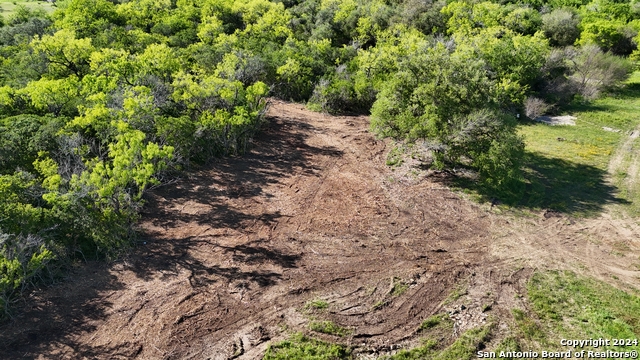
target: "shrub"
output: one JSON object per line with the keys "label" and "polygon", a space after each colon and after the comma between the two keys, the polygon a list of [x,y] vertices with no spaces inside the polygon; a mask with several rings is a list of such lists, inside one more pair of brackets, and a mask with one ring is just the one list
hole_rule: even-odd
{"label": "shrub", "polygon": [[462,53],[453,55],[441,44],[433,48],[421,49],[410,55],[399,64],[399,70],[384,84],[372,109],[371,128],[380,135],[410,140],[423,139],[431,143],[435,166],[441,168],[459,165],[469,166],[477,170],[481,176],[481,181],[497,191],[519,191],[520,181],[520,160],[523,155],[524,144],[515,132],[516,119],[498,110],[500,104],[496,102],[494,82],[489,79],[484,61],[465,57]]}
{"label": "shrub", "polygon": [[407,0],[402,3],[401,16],[401,21],[405,24],[413,26],[426,34],[435,33],[443,33],[446,29],[446,20],[444,14],[441,13],[442,8],[446,6],[446,2],[441,0]]}
{"label": "shrub", "polygon": [[542,97],[547,101],[559,105],[568,104],[577,94],[588,101],[598,97],[600,93],[618,85],[627,78],[633,68],[631,62],[627,59],[603,52],[597,45],[589,44],[578,48],[570,47],[553,51],[549,56],[542,70],[543,76],[538,88]]}
{"label": "shrub", "polygon": [[597,45],[606,52],[611,52],[617,55],[626,56],[632,53],[637,47],[633,39],[639,33],[622,21],[613,21],[606,19],[596,19],[598,20],[583,21],[582,26],[582,30],[579,43],[583,45],[589,44],[593,44]]}
{"label": "shrub", "polygon": [[560,106],[568,104],[573,98],[577,92],[574,85],[567,77],[570,73],[569,65],[566,60],[565,50],[555,48],[548,55],[545,62],[540,71],[540,77],[534,87],[540,97],[547,103],[555,104]]}
{"label": "shrub", "polygon": [[628,60],[608,53],[604,53],[597,45],[586,45],[578,49],[574,48],[568,48],[565,53],[571,73],[569,78],[576,88],[578,93],[586,99],[594,99],[604,90],[608,89],[626,79],[632,70],[632,66]]}
{"label": "shrub", "polygon": [[328,79],[322,79],[316,86],[308,103],[310,109],[333,114],[343,113],[349,110],[354,94],[353,83],[345,79],[333,79],[333,81]]}
{"label": "shrub", "polygon": [[526,99],[524,104],[525,108],[525,113],[528,118],[533,119],[545,114],[549,110],[551,106],[543,100],[539,98],[530,96]]}
{"label": "shrub", "polygon": [[322,79],[316,86],[308,104],[312,110],[323,111],[331,114],[352,113],[367,113],[375,98],[375,92],[370,88],[358,93],[351,75],[347,71],[345,66],[339,66],[333,76],[327,79]]}
{"label": "shrub", "polygon": [[9,305],[11,301],[36,279],[40,276],[42,271],[54,257],[53,253],[46,247],[42,238],[34,235],[13,235],[4,233],[0,231],[0,318],[7,316],[9,313]]}
{"label": "shrub", "polygon": [[580,19],[572,10],[566,9],[556,9],[550,13],[542,16],[542,30],[552,46],[563,46],[572,45],[580,35],[579,27]]}

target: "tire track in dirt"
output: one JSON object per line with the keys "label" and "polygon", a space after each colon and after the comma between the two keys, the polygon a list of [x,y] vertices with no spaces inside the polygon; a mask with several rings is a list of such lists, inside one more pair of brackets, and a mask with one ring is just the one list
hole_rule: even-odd
{"label": "tire track in dirt", "polygon": [[640,152],[638,146],[640,135],[640,125],[635,129],[633,130],[621,145],[617,148],[612,157],[608,167],[608,171],[611,183],[620,174],[624,174],[624,180],[621,184],[626,188],[625,190],[631,193],[636,193],[640,191],[640,187],[638,183],[640,172]]}
{"label": "tire track in dirt", "polygon": [[509,220],[497,219],[495,226],[495,241],[490,249],[493,256],[515,268],[522,267],[544,270],[554,269],[569,270],[589,276],[593,276],[622,289],[633,288],[640,289],[640,233],[636,220],[629,217],[614,218],[606,213],[595,218],[575,219],[559,214],[553,217],[532,219],[513,218]]}

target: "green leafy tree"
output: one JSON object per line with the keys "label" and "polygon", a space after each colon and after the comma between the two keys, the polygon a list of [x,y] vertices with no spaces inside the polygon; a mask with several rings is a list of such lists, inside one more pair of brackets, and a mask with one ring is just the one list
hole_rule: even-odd
{"label": "green leafy tree", "polygon": [[125,20],[127,24],[134,26],[146,32],[150,32],[154,25],[162,19],[167,17],[172,5],[170,0],[133,0],[121,4],[116,7],[116,13]]}
{"label": "green leafy tree", "polygon": [[523,35],[533,35],[542,27],[542,16],[537,10],[527,7],[518,7],[505,16],[502,21],[504,26],[513,31]]}
{"label": "green leafy tree", "polygon": [[33,174],[22,171],[17,171],[12,174],[0,175],[0,229],[6,232],[15,234],[24,233],[24,234],[35,233],[40,229],[45,220],[47,210],[41,207],[41,199],[38,195],[42,194],[37,178]]}
{"label": "green leafy tree", "polygon": [[52,23],[46,16],[36,12],[32,12],[27,10],[26,14],[21,17],[20,21],[14,24],[2,27],[0,27],[0,44],[5,45],[15,45],[28,42],[36,35],[42,36],[47,32]]}
{"label": "green leafy tree", "polygon": [[16,92],[27,97],[34,108],[43,111],[58,115],[62,114],[70,116],[77,114],[77,108],[80,92],[80,83],[77,77],[71,76],[67,78],[53,80],[43,79],[28,83],[26,87]]}
{"label": "green leafy tree", "polygon": [[54,13],[55,24],[56,28],[67,30],[81,38],[95,38],[101,33],[105,31],[113,24],[118,24],[123,21],[117,15],[115,6],[112,2],[104,0],[70,0],[60,4],[63,10]]}
{"label": "green leafy tree", "polygon": [[0,119],[0,174],[12,174],[17,170],[33,171],[33,163],[38,157],[38,153],[42,151],[52,151],[56,148],[57,132],[64,126],[63,119],[50,116],[46,116],[42,117],[33,115],[18,115]]}
{"label": "green leafy tree", "polygon": [[434,165],[441,168],[461,164],[477,168],[486,184],[501,189],[518,188],[520,183],[519,160],[523,153],[523,145],[515,133],[515,119],[501,112],[494,96],[494,84],[487,75],[483,61],[460,53],[450,53],[442,44],[430,48],[427,43],[417,44],[417,51],[398,62],[398,71],[385,82],[372,109],[371,128],[380,135],[413,141],[420,139],[427,141],[434,154]]}
{"label": "green leafy tree", "polygon": [[447,23],[448,33],[469,34],[475,33],[481,29],[500,25],[501,21],[506,16],[506,9],[500,5],[492,2],[484,2],[476,3],[461,1],[455,1],[450,3],[442,9],[442,13],[448,17]]}
{"label": "green leafy tree", "polygon": [[578,42],[580,45],[595,44],[605,51],[610,51],[615,54],[626,56],[631,54],[637,47],[633,40],[638,32],[627,26],[624,22],[619,20],[615,21],[602,19],[585,19],[582,23],[582,31]]}
{"label": "green leafy tree", "polygon": [[47,71],[48,67],[48,62],[44,54],[34,52],[28,43],[24,42],[11,46],[7,46],[3,47],[5,57],[0,57],[1,66],[0,67],[0,82],[4,85],[17,89],[25,86],[28,82],[40,79]]}
{"label": "green leafy tree", "polygon": [[108,77],[115,82],[122,82],[133,87],[138,81],[138,76],[141,71],[141,63],[136,60],[127,50],[119,50],[107,48],[93,52],[90,56],[91,76],[99,76],[103,75]]}
{"label": "green leafy tree", "polygon": [[496,85],[504,95],[501,100],[504,103],[512,102],[518,104],[524,100],[524,95],[529,88],[540,75],[540,70],[545,62],[549,51],[547,40],[539,34],[532,36],[520,35],[501,27],[494,27],[488,29],[484,29],[474,36],[455,36],[458,47],[458,52],[468,53],[469,57],[477,56],[485,61],[497,83]]}
{"label": "green leafy tree", "polygon": [[39,18],[40,19],[46,19],[48,16],[45,10],[41,8],[30,8],[22,4],[16,6],[12,13],[12,14],[7,23],[10,26],[14,26],[26,23],[33,19]]}
{"label": "green leafy tree", "polygon": [[64,29],[57,32],[53,35],[45,35],[33,41],[32,46],[37,53],[41,53],[45,55],[49,63],[49,72],[55,77],[64,77],[73,74],[80,78],[86,74],[89,70],[89,60],[92,53],[96,49],[92,46],[90,38],[77,39],[73,30]]}
{"label": "green leafy tree", "polygon": [[152,75],[158,77],[164,81],[168,82],[172,79],[172,74],[178,71],[181,65],[180,60],[172,49],[168,46],[164,44],[151,44],[139,55],[138,55],[136,59],[139,64],[137,68],[139,76]]}
{"label": "green leafy tree", "polygon": [[412,26],[418,29],[425,34],[429,34],[446,33],[446,24],[445,15],[441,12],[442,8],[446,6],[446,2],[441,0],[421,1],[423,0],[409,0],[402,3],[403,8],[400,11],[399,17],[401,22],[408,26]]}

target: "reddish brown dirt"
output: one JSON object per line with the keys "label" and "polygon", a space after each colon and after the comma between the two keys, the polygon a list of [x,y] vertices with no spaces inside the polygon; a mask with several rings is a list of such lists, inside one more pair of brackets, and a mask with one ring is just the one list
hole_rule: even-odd
{"label": "reddish brown dirt", "polygon": [[[141,243],[129,257],[114,264],[89,263],[68,276],[70,280],[41,290],[27,300],[15,320],[0,327],[0,349],[3,358],[50,359],[73,358],[112,359],[260,359],[270,341],[281,340],[296,331],[308,332],[311,319],[330,320],[351,331],[344,337],[314,333],[316,337],[353,346],[357,352],[375,354],[417,344],[417,328],[426,317],[457,305],[443,302],[456,286],[465,298],[466,310],[455,315],[455,334],[486,321],[481,306],[491,302],[496,314],[522,304],[517,296],[533,268],[543,264],[533,262],[526,238],[542,239],[534,230],[548,219],[530,220],[527,226],[514,228],[506,218],[493,214],[488,207],[476,205],[447,190],[441,183],[427,179],[408,181],[384,165],[388,146],[367,132],[367,117],[333,117],[306,111],[303,106],[274,102],[269,110],[269,124],[246,156],[225,159],[178,182],[153,191],[143,214]],[[321,298],[330,305],[325,311],[305,309],[305,303]],[[504,252],[512,242],[519,249],[512,254]],[[547,255],[557,251],[541,245]]]}

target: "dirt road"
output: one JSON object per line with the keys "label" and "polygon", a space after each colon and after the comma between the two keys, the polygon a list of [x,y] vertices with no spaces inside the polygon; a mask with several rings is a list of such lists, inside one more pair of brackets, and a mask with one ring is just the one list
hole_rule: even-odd
{"label": "dirt road", "polygon": [[[455,287],[461,289],[467,308],[457,317],[456,332],[485,322],[482,304],[493,303],[496,314],[524,304],[513,293],[523,292],[523,284],[535,268],[595,269],[603,277],[617,274],[623,286],[640,282],[633,258],[638,260],[640,231],[633,221],[602,218],[578,222],[562,217],[522,219],[496,215],[487,207],[468,202],[434,180],[407,181],[385,165],[387,145],[369,134],[367,117],[335,117],[309,112],[299,105],[274,102],[269,110],[269,124],[246,156],[224,159],[172,185],[153,191],[145,208],[140,246],[127,258],[114,264],[90,263],[69,275],[69,281],[49,287],[27,300],[17,319],[0,327],[0,350],[5,358],[36,359],[84,358],[109,359],[259,359],[270,341],[281,340],[297,330],[307,332],[310,320],[330,320],[351,332],[342,337],[317,333],[313,336],[354,346],[357,353],[377,354],[417,344],[419,323],[431,315],[458,305],[455,301],[442,304]],[[309,311],[304,305],[319,298],[329,303],[326,311]],[[625,254],[620,257],[614,250],[624,246]]]}

